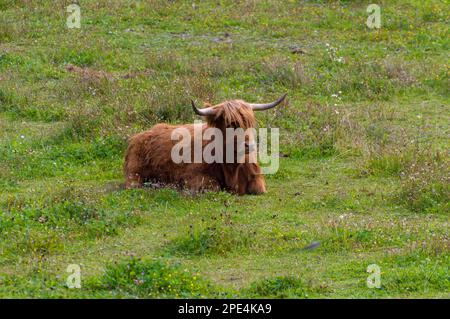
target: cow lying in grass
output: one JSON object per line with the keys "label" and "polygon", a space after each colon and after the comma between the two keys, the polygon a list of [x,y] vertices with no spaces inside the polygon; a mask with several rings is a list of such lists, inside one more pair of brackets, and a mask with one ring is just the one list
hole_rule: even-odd
{"label": "cow lying in grass", "polygon": [[[236,144],[239,139],[233,139],[233,147],[223,139],[223,160],[214,162],[200,161],[177,162],[173,160],[173,148],[179,142],[173,139],[175,131],[184,130],[194,137],[196,129],[194,125],[200,125],[200,131],[205,132],[210,128],[221,130],[223,136],[227,135],[228,129],[241,129],[246,130],[255,127],[254,111],[260,111],[270,109],[281,103],[285,99],[286,93],[274,102],[265,104],[253,104],[240,100],[229,100],[214,106],[207,105],[206,109],[198,109],[192,101],[192,106],[195,113],[206,118],[206,123],[202,124],[171,125],[165,124],[158,124],[146,131],[131,137],[125,156],[124,171],[126,180],[125,184],[126,188],[141,187],[146,181],[160,182],[166,184],[175,184],[186,188],[194,192],[207,190],[216,191],[223,189],[239,194],[260,194],[266,191],[264,178],[261,174],[261,169],[256,161],[250,161],[253,140],[247,135],[243,141],[245,151],[240,153],[235,150],[240,149]],[[202,137],[200,141],[201,147],[205,148],[211,141]],[[193,147],[195,143],[193,138],[187,142]],[[227,156],[227,152],[232,154]]]}

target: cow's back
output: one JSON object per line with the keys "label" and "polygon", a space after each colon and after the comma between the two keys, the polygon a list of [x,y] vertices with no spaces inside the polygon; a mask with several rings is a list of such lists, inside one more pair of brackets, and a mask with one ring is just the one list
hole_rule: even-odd
{"label": "cow's back", "polygon": [[[193,139],[194,133],[194,124],[180,125],[170,125],[163,123],[154,126],[149,130],[136,134],[130,138],[125,158],[124,171],[127,179],[131,176],[140,183],[149,179],[155,179],[169,183],[178,183],[187,180],[200,173],[204,173],[213,176],[217,174],[221,175],[221,172],[215,172],[215,169],[210,165],[203,163],[175,163],[172,159],[171,155],[173,147],[180,141],[176,139],[172,140],[172,134],[174,130],[179,128],[187,130]],[[192,155],[195,151],[191,149]]]}

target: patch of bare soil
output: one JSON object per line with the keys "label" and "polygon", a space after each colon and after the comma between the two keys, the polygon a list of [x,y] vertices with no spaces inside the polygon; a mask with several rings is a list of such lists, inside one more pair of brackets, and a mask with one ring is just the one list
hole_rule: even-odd
{"label": "patch of bare soil", "polygon": [[106,72],[102,71],[95,70],[87,67],[79,67],[75,65],[69,64],[64,68],[68,71],[68,72],[77,74],[78,75],[82,78],[86,80],[99,80],[103,79],[112,80],[114,79],[114,76]]}
{"label": "patch of bare soil", "polygon": [[100,80],[105,79],[110,81],[118,78],[127,79],[135,78],[141,76],[147,76],[152,75],[153,71],[152,70],[136,71],[131,71],[124,74],[115,75],[104,71],[95,70],[91,68],[85,67],[79,67],[75,65],[69,64],[64,68],[67,72],[76,74],[85,80]]}

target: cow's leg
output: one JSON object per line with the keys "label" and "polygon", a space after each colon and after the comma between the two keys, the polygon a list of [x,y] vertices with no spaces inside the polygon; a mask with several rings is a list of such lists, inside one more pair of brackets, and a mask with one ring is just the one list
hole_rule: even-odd
{"label": "cow's leg", "polygon": [[207,175],[197,175],[185,180],[184,181],[185,187],[191,191],[189,192],[195,193],[199,192],[208,191],[216,192],[221,190],[221,186],[217,180]]}
{"label": "cow's leg", "polygon": [[143,181],[141,175],[138,173],[129,173],[126,175],[125,188],[129,189],[134,188],[139,188],[143,186]]}
{"label": "cow's leg", "polygon": [[135,155],[130,146],[127,153],[124,165],[125,184],[125,188],[129,189],[132,188],[139,188],[143,186],[143,178],[141,172],[142,171],[139,158]]}

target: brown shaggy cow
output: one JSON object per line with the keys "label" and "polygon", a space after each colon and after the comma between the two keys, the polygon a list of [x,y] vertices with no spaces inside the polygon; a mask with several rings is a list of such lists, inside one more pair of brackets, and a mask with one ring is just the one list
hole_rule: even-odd
{"label": "brown shaggy cow", "polygon": [[[240,194],[260,194],[266,192],[264,179],[260,172],[260,168],[257,163],[248,161],[249,153],[245,152],[245,162],[221,163],[207,163],[203,161],[199,163],[175,163],[171,157],[172,148],[178,141],[171,140],[172,133],[175,129],[185,128],[194,136],[194,124],[179,125],[157,124],[147,131],[137,134],[130,138],[125,157],[124,170],[126,182],[125,188],[140,187],[147,181],[161,182],[185,187],[194,192],[206,190],[216,191],[223,189]],[[255,127],[255,119],[253,111],[270,109],[283,101],[286,95],[284,94],[274,102],[266,104],[251,104],[241,100],[230,100],[214,106],[207,105],[206,109],[198,109],[192,101],[192,106],[195,113],[206,118],[206,123],[202,124],[202,133],[209,127],[219,128],[226,136],[226,128],[239,128],[246,129]],[[202,148],[212,141],[203,139]],[[234,153],[235,160],[238,155]],[[226,145],[224,147],[226,153]]]}

